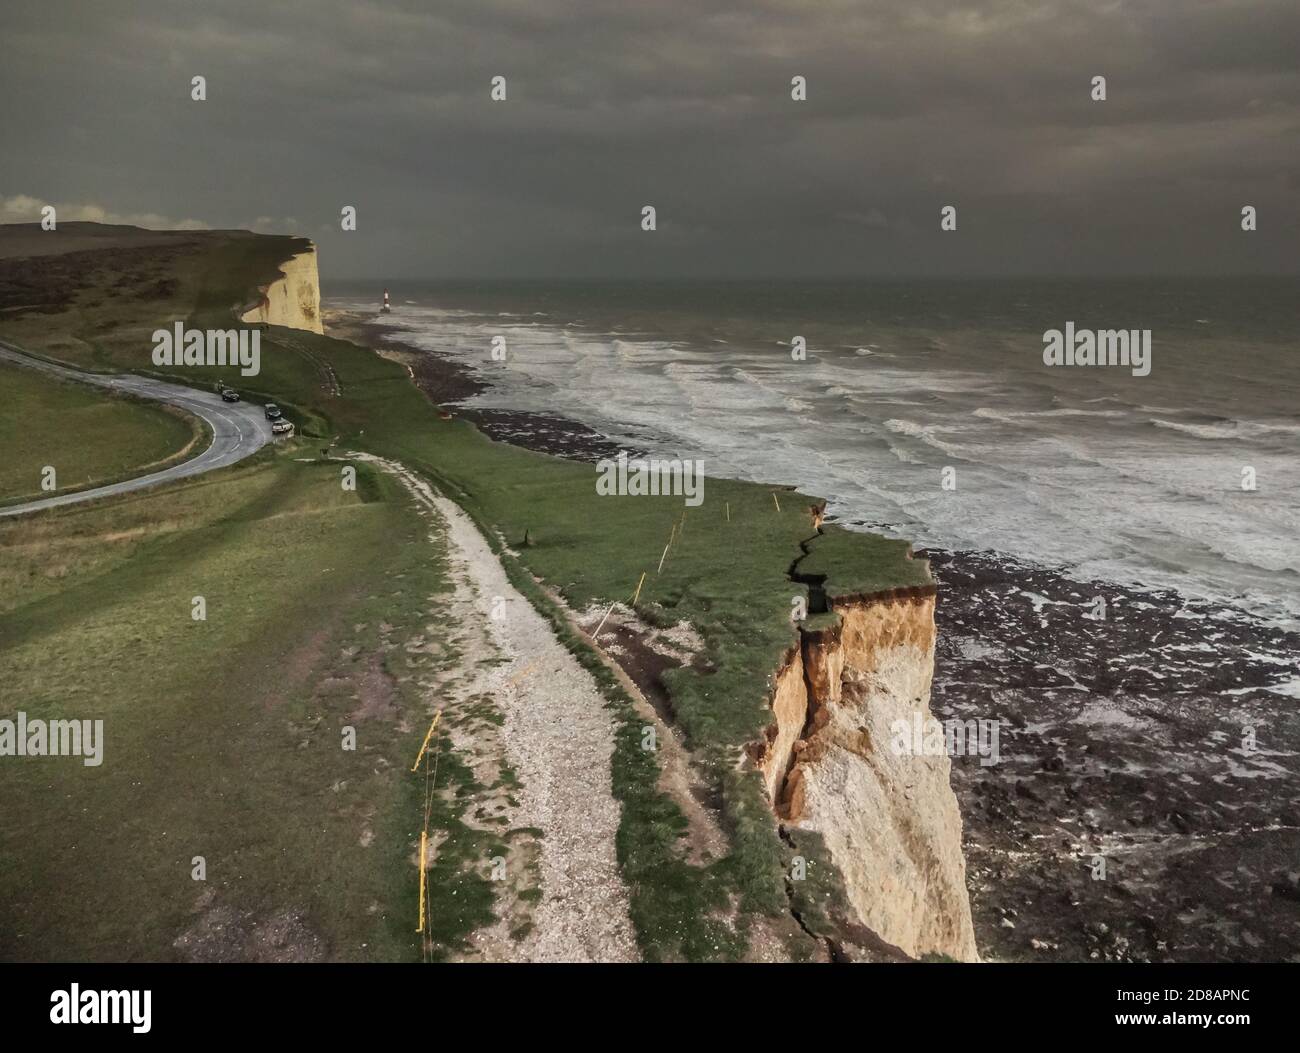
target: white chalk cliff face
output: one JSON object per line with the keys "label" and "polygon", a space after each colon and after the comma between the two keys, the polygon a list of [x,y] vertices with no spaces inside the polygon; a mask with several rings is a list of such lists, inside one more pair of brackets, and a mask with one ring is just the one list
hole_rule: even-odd
{"label": "white chalk cliff face", "polygon": [[316,251],[314,245],[307,251],[296,255],[280,266],[282,277],[261,290],[261,301],[241,315],[241,321],[253,323],[265,323],[310,331],[319,334],[324,334],[320,313],[320,293]]}
{"label": "white chalk cliff face", "polygon": [[843,877],[847,895],[862,924],[909,955],[942,954],[962,961],[978,961],[966,884],[959,809],[949,783],[950,758],[945,754],[900,753],[890,746],[895,721],[928,721],[935,635],[933,588],[833,603],[842,620],[836,628],[806,633],[775,681],[774,719],[756,761],[780,818],[790,826],[819,832]]}

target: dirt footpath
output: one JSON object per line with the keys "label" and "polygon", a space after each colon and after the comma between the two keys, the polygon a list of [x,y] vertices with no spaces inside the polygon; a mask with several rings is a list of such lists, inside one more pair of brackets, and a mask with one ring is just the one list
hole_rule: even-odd
{"label": "dirt footpath", "polygon": [[[438,517],[445,528],[456,595],[445,629],[465,651],[458,680],[445,686],[448,705],[459,699],[491,698],[502,719],[498,727],[452,734],[452,743],[476,768],[502,762],[513,772],[518,784],[477,809],[475,814],[501,815],[512,830],[533,829],[537,835],[514,863],[497,902],[498,922],[471,938],[476,950],[469,960],[544,961],[634,961],[639,957],[629,916],[628,897],[616,859],[614,844],[621,811],[610,790],[615,721],[593,679],[553,634],[544,619],[510,583],[501,564],[467,514],[414,473],[393,462],[357,454],[399,478],[422,508]],[[520,870],[527,870],[536,893],[519,897]]]}

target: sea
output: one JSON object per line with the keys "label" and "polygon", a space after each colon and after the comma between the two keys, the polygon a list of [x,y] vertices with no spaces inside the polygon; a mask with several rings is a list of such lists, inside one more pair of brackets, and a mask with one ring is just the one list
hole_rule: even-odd
{"label": "sea", "polygon": [[[920,547],[1001,553],[1078,578],[1160,588],[1232,605],[1277,625],[1300,628],[1300,280],[1294,279],[1021,280],[829,282],[389,282],[394,309],[381,319],[403,343],[453,358],[487,384],[470,406],[566,416],[640,452],[702,459],[709,474],[788,484],[828,499],[830,516],[847,526],[910,539]],[[1125,366],[1047,366],[1043,360],[1044,334],[1071,323],[1078,329],[1151,330],[1151,373],[1137,377]],[[380,285],[340,287],[326,305],[363,312],[377,309]],[[505,361],[492,358],[493,338],[504,338]]]}

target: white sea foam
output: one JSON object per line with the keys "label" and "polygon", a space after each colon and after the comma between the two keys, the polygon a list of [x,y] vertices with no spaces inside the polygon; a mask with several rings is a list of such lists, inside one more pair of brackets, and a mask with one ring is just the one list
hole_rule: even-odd
{"label": "white sea foam", "polygon": [[[707,457],[712,471],[765,482],[788,482],[829,498],[832,513],[930,546],[997,550],[1034,563],[1071,567],[1077,574],[1228,602],[1283,620],[1300,620],[1300,502],[1294,477],[1294,437],[1300,425],[1277,417],[1216,422],[1189,420],[1162,388],[1143,406],[1085,385],[1078,393],[1042,387],[1032,372],[972,371],[954,339],[940,357],[922,352],[911,369],[907,352],[893,345],[888,359],[859,355],[860,346],[794,363],[782,349],[732,340],[730,345],[675,343],[654,334],[515,323],[462,310],[420,307],[382,316],[408,343],[447,355],[478,372],[491,385],[475,405],[565,414],[650,455]],[[510,360],[495,364],[489,357],[491,335],[505,334]],[[1238,484],[1243,463],[1258,469],[1259,489],[1244,495]],[[956,465],[956,490],[940,489],[939,470]]]}
{"label": "white sea foam", "polygon": [[1152,419],[1151,423],[1159,428],[1163,428],[1204,439],[1218,439],[1233,438],[1238,435],[1238,426],[1235,421],[1222,424],[1198,424],[1158,419]]}

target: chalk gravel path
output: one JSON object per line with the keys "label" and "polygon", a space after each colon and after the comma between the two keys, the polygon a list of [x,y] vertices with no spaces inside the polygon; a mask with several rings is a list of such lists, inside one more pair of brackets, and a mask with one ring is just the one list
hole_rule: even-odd
{"label": "chalk gravel path", "polygon": [[[523,786],[513,794],[518,803],[511,816],[513,826],[540,828],[540,882],[542,897],[532,917],[533,926],[527,937],[496,949],[486,940],[485,957],[520,961],[551,962],[636,961],[639,956],[629,915],[628,896],[616,858],[614,845],[621,811],[611,792],[611,761],[616,723],[592,677],[554,635],[546,621],[510,583],[498,559],[465,511],[401,464],[355,453],[355,458],[376,464],[400,479],[419,505],[436,513],[447,527],[450,567],[456,590],[487,627],[496,648],[507,660],[483,674],[481,682],[494,697],[505,721],[500,733],[506,756]],[[488,616],[497,597],[505,602],[505,617],[499,620]]]}

